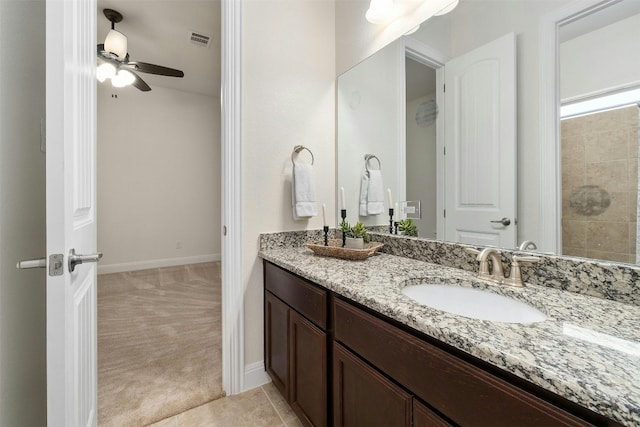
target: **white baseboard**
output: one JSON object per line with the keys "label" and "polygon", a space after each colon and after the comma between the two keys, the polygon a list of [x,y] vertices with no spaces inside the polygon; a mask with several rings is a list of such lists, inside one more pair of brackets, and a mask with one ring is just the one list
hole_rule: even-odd
{"label": "white baseboard", "polygon": [[264,360],[259,361],[245,366],[244,378],[243,385],[243,391],[249,390],[265,384],[271,382],[271,379],[265,370],[264,365]]}
{"label": "white baseboard", "polygon": [[98,264],[98,274],[105,274],[125,272],[149,269],[175,266],[219,261],[221,260],[221,254],[207,254],[205,255],[201,255],[186,257],[149,260],[115,264]]}

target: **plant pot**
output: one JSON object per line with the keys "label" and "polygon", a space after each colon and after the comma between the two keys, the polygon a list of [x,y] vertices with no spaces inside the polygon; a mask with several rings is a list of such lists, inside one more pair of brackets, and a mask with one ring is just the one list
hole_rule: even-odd
{"label": "plant pot", "polygon": [[345,247],[351,249],[364,249],[364,239],[362,238],[354,238],[346,237],[345,242]]}

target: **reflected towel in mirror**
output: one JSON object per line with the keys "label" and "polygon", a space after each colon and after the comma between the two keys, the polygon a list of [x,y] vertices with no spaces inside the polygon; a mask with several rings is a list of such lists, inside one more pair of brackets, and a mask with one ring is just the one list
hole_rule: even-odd
{"label": "reflected towel in mirror", "polygon": [[377,215],[384,212],[384,195],[382,175],[380,170],[369,170],[364,173],[361,180],[360,195],[359,212],[360,216]]}

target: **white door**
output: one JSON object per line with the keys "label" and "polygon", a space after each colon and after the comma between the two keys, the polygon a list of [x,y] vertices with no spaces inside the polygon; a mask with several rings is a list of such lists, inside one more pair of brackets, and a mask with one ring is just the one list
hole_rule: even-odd
{"label": "white door", "polygon": [[474,244],[516,248],[516,87],[515,35],[512,33],[452,60],[445,65],[445,200],[445,240]]}
{"label": "white door", "polygon": [[47,255],[49,271],[53,266],[51,255],[62,254],[63,259],[61,275],[52,275],[48,270],[47,283],[47,417],[49,427],[97,426],[97,271],[95,263],[82,263],[71,272],[68,264],[71,249],[80,254],[96,254],[96,82],[94,77],[96,48],[96,0],[46,0],[46,99],[47,142],[46,165]]}

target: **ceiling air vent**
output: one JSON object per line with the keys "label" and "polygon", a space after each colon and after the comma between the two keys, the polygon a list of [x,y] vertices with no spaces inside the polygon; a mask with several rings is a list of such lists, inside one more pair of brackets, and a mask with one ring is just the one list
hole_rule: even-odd
{"label": "ceiling air vent", "polygon": [[188,34],[189,41],[193,44],[202,47],[209,47],[211,40],[211,36],[200,32],[190,31]]}

